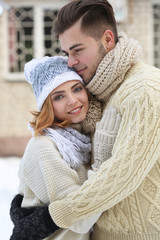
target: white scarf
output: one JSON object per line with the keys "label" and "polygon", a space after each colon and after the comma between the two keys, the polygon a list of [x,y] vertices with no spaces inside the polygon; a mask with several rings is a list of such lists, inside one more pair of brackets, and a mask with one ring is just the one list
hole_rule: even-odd
{"label": "white scarf", "polygon": [[90,160],[90,156],[91,148],[90,138],[82,134],[76,130],[70,127],[65,128],[55,127],[54,129],[52,128],[48,128],[44,129],[44,135],[48,137],[54,142],[55,142],[59,151],[63,157],[63,159],[71,168],[76,169],[81,165],[83,164],[87,164]]}

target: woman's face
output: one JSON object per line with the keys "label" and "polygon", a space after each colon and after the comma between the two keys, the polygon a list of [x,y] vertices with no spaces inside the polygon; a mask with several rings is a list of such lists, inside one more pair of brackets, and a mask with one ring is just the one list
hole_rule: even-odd
{"label": "woman's face", "polygon": [[69,81],[62,84],[56,88],[51,92],[51,98],[55,116],[57,119],[61,121],[68,120],[72,123],[78,123],[84,120],[87,114],[89,106],[89,102],[87,93],[85,88],[82,83],[78,80],[71,80],[73,81]]}

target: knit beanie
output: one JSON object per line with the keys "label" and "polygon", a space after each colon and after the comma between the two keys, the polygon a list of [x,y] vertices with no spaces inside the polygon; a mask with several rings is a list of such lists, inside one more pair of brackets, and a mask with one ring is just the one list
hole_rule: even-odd
{"label": "knit beanie", "polygon": [[83,81],[81,77],[75,72],[73,68],[69,68],[67,62],[67,57],[59,56],[57,56],[51,57],[46,56],[40,59],[33,59],[25,64],[24,69],[24,74],[27,82],[30,83],[33,89],[36,98],[39,111],[41,111],[43,103],[48,96],[55,88],[68,81],[77,80],[78,80],[82,83],[84,82]]}

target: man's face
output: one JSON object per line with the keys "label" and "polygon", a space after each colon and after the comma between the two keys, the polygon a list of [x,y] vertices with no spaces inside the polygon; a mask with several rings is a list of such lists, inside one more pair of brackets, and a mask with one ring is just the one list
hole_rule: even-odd
{"label": "man's face", "polygon": [[89,83],[90,81],[93,77],[99,64],[102,59],[106,54],[106,51],[103,46],[100,40],[96,41],[94,38],[83,33],[82,32],[80,28],[80,21],[77,22],[63,33],[59,35],[59,38],[62,50],[68,57],[68,65],[69,67],[73,67],[83,79],[85,83]]}

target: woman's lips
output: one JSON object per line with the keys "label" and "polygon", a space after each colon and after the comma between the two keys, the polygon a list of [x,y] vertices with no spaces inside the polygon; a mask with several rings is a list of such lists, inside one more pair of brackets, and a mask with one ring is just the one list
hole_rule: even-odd
{"label": "woman's lips", "polygon": [[78,107],[69,112],[69,114],[76,114],[80,112],[81,112],[82,106]]}

